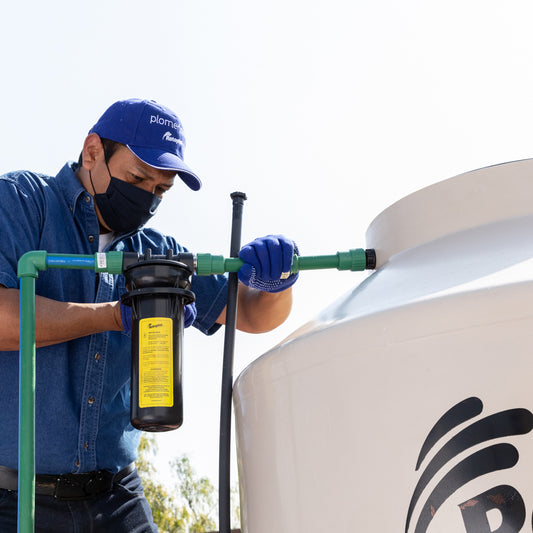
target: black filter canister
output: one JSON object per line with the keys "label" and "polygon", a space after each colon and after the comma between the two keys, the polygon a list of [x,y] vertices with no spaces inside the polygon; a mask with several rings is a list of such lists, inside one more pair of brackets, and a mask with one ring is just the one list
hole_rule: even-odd
{"label": "black filter canister", "polygon": [[194,293],[190,291],[190,282],[191,270],[186,264],[166,259],[156,259],[148,254],[146,258],[126,268],[124,273],[129,291],[122,298],[122,303],[132,307],[132,351],[130,416],[132,425],[137,429],[154,432],[168,431],[179,428],[183,421],[182,369],[182,342],[184,326],[184,306],[195,300]]}

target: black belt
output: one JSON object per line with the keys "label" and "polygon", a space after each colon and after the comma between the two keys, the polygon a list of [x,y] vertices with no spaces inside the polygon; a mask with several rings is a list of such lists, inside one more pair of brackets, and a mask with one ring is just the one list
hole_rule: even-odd
{"label": "black belt", "polygon": [[[111,491],[114,484],[120,481],[135,469],[135,464],[132,463],[115,474],[105,470],[101,470],[78,474],[44,475],[39,474],[35,476],[35,493],[54,496],[58,500],[79,500],[93,498],[101,494]],[[0,465],[0,488],[14,491],[18,490],[18,471]]]}

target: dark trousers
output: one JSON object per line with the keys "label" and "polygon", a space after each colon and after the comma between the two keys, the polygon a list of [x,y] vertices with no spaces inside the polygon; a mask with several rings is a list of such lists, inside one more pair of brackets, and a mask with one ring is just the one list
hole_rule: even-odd
{"label": "dark trousers", "polygon": [[[113,490],[95,498],[74,501],[66,500],[57,500],[53,496],[37,494],[35,508],[35,533],[157,533],[158,529],[154,523],[150,507],[144,495],[140,478],[135,470],[113,486]],[[17,492],[0,489],[0,533],[17,533]]]}

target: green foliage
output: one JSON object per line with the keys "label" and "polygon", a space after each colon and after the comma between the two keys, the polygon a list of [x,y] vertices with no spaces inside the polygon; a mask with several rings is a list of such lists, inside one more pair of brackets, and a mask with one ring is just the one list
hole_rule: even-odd
{"label": "green foliage", "polygon": [[207,477],[197,477],[196,473],[192,467],[187,456],[184,455],[172,461],[171,465],[177,476],[178,482],[177,487],[190,517],[189,528],[189,533],[201,533],[216,530],[216,523],[210,516],[215,509],[214,498],[214,488]]}
{"label": "green foliage", "polygon": [[[213,517],[217,511],[217,504],[215,496],[215,490],[208,477],[199,477],[191,465],[188,457],[183,455],[173,460],[170,465],[177,479],[175,494],[170,494],[162,484],[157,482],[155,469],[151,461],[157,450],[155,436],[144,433],[141,438],[137,468],[142,479],[146,497],[151,506],[155,522],[159,529],[160,533],[203,533],[215,531],[217,527],[217,522]],[[232,513],[234,522],[239,523],[239,513],[238,504],[233,503]],[[237,490],[235,487],[232,492],[232,499],[235,503]]]}
{"label": "green foliage", "polygon": [[[231,515],[230,519],[231,523],[232,530],[233,532],[233,528],[240,528],[241,523],[240,514],[240,501],[239,488],[237,483],[236,485],[232,486],[230,495]],[[240,531],[240,529],[235,529],[236,531]]]}
{"label": "green foliage", "polygon": [[184,513],[183,507],[178,504],[173,496],[169,494],[165,487],[156,481],[155,469],[151,462],[151,458],[157,451],[157,446],[154,436],[143,433],[139,449],[139,455],[136,463],[138,471],[143,483],[145,495],[151,506],[154,521],[159,529],[160,533],[187,533],[187,517]]}

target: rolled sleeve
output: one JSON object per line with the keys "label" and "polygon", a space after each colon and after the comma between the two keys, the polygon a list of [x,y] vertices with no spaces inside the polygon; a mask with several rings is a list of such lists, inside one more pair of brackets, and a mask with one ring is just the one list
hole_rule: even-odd
{"label": "rolled sleeve", "polygon": [[0,233],[0,284],[10,288],[18,288],[17,267],[18,259],[26,252],[38,249],[41,230],[42,211],[36,201],[31,181],[29,175],[26,180],[24,176],[16,182],[8,177],[0,178],[0,195],[2,208],[0,210],[0,228],[4,228]]}
{"label": "rolled sleeve", "polygon": [[223,275],[201,276],[194,275],[192,280],[191,289],[195,293],[196,297],[197,317],[193,325],[195,327],[206,335],[212,335],[220,328],[221,324],[217,324],[216,321],[225,307],[227,302],[227,277]]}

